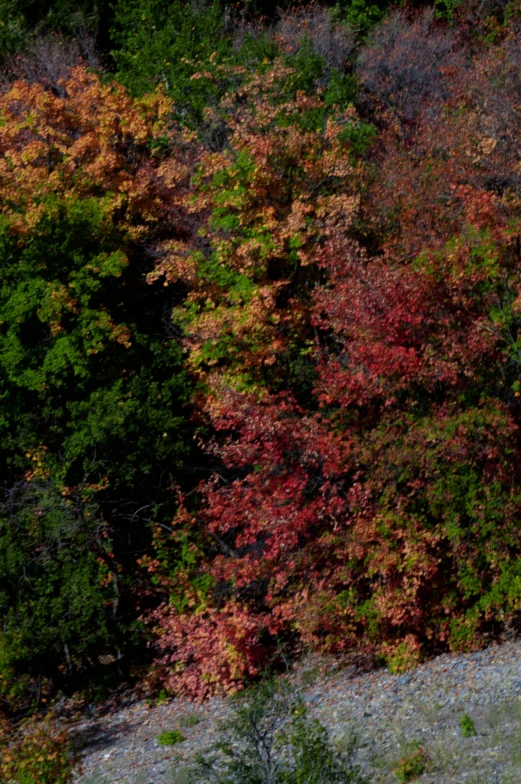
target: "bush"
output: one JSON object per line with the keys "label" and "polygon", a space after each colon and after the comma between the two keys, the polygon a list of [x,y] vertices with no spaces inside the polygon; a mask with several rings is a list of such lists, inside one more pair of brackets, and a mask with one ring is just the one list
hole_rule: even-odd
{"label": "bush", "polygon": [[426,772],[429,766],[430,760],[423,747],[418,744],[410,751],[406,753],[397,763],[393,771],[400,784],[405,784],[416,779]]}
{"label": "bush", "polygon": [[312,6],[284,12],[275,27],[275,36],[280,43],[285,53],[296,55],[301,47],[304,40],[308,39],[311,43],[313,51],[322,58],[328,70],[337,69],[342,70],[349,58],[353,56],[355,45],[355,37],[352,30],[327,9],[319,6]]}
{"label": "bush", "polygon": [[30,0],[0,0],[0,62],[17,52],[22,52],[31,48],[38,35],[46,36],[50,33],[65,35],[70,39],[76,39],[79,45],[83,42],[89,42],[89,48],[95,37],[101,47],[106,48],[108,43],[107,34],[113,12],[111,3],[98,3],[93,0],[44,0],[37,2]]}
{"label": "bush", "polygon": [[332,87],[325,102],[346,105],[357,95],[357,79],[345,73],[346,62],[354,54],[355,36],[349,27],[326,9],[315,6],[305,9],[283,13],[275,26],[262,21],[247,23],[228,19],[218,2],[210,5],[175,2],[167,8],[156,0],[120,0],[116,8],[113,35],[115,46],[112,53],[117,67],[117,78],[135,94],[141,95],[153,88],[159,80],[173,100],[175,114],[185,124],[200,131],[206,130],[209,110],[217,111],[220,99],[228,92],[233,92],[243,79],[238,74],[265,72],[277,57],[283,54],[288,65],[295,68],[298,75],[294,81],[297,88],[314,94],[318,88]]}
{"label": "bush", "polygon": [[[100,651],[113,649],[117,645],[114,625],[105,609],[115,600],[107,565],[110,561],[109,548],[96,547],[96,537],[106,534],[97,518],[98,509],[91,499],[95,489],[84,488],[73,494],[51,478],[34,476],[32,480],[20,483],[4,494],[0,493],[0,617],[3,623],[0,638],[0,693],[15,708],[25,704],[36,705],[41,697],[46,695],[49,677],[58,686],[63,686],[69,677]],[[42,469],[35,460],[32,467],[35,472]],[[105,546],[111,541],[106,537]]]}
{"label": "bush", "polygon": [[195,713],[187,713],[189,714],[184,714],[180,716],[178,720],[180,725],[185,728],[190,728],[194,727],[198,725],[200,721],[200,717]]}
{"label": "bush", "polygon": [[21,47],[26,40],[25,21],[22,14],[17,9],[13,0],[0,0],[0,62],[4,61],[6,57]]}
{"label": "bush", "polygon": [[[183,398],[186,403],[190,386],[182,367],[182,352],[167,320],[173,297],[146,282],[147,257],[142,243],[151,242],[156,224],[172,225],[168,216],[169,192],[158,172],[162,156],[150,154],[150,147],[166,136],[157,95],[144,104],[132,101],[123,89],[102,85],[98,78],[79,67],[60,84],[60,94],[42,79],[18,81],[0,96],[1,217],[0,226],[0,462],[3,485],[0,492],[0,669],[11,673],[1,688],[27,676],[57,679],[96,670],[98,656],[109,653],[116,657],[135,639],[129,623],[120,625],[122,611],[136,617],[133,601],[125,601],[125,576],[149,542],[151,517],[176,502],[170,488],[183,463]],[[133,577],[126,587],[134,592]]]}
{"label": "bush", "polygon": [[185,739],[183,735],[177,730],[168,730],[161,733],[158,737],[158,744],[162,746],[171,746],[183,742]]}
{"label": "bush", "polygon": [[73,754],[70,737],[65,729],[60,730],[48,720],[40,721],[33,720],[23,726],[17,733],[9,732],[4,734],[1,750],[0,767],[0,784],[69,784],[72,780],[73,769],[77,771],[77,760]]}
{"label": "bush", "polygon": [[87,34],[80,40],[69,40],[57,34],[50,34],[35,37],[24,47],[24,51],[8,59],[4,67],[3,77],[6,83],[21,79],[30,84],[40,84],[46,89],[60,97],[64,97],[64,88],[62,83],[67,79],[72,69],[84,60],[91,68],[99,68],[99,60],[96,51],[94,39]]}
{"label": "bush", "polygon": [[310,717],[300,695],[285,682],[268,681],[260,684],[236,700],[234,713],[231,719],[221,725],[218,741],[206,755],[199,755],[197,763],[191,774],[193,781],[212,780],[226,784],[324,784],[364,784],[360,772],[353,762],[354,740],[344,754],[337,752],[332,744],[327,731],[320,723]]}
{"label": "bush", "polygon": [[427,12],[411,21],[403,11],[395,11],[374,31],[367,45],[361,52],[357,66],[361,82],[367,90],[373,93],[387,106],[407,120],[413,119],[433,102],[446,100],[449,93],[449,83],[445,72],[457,62],[460,69],[464,67],[457,57],[456,38],[452,33],[437,29],[431,11]]}
{"label": "bush", "polygon": [[115,44],[112,54],[116,63],[118,80],[130,89],[133,93],[141,95],[151,90],[160,82],[172,98],[177,116],[190,126],[198,125],[202,122],[205,108],[218,102],[220,90],[213,78],[216,74],[216,66],[231,53],[231,40],[224,29],[224,18],[221,7],[217,2],[207,5],[202,2],[193,4],[180,2],[166,3],[156,0],[122,0],[117,4],[112,34]]}
{"label": "bush", "polygon": [[[396,88],[401,67],[408,69],[407,51],[417,57],[401,107],[408,124],[384,112],[392,129],[381,133],[374,157],[383,164],[367,184],[369,207],[364,201],[364,174],[348,166],[350,151],[336,146],[332,120],[325,137],[301,131],[305,102],[300,94],[285,117],[269,103],[278,80],[286,86],[294,74],[279,67],[250,87],[252,112],[244,89],[236,106],[237,118],[224,153],[205,160],[194,183],[201,207],[212,212],[194,252],[160,262],[169,283],[183,276],[191,294],[175,314],[190,337],[188,361],[199,374],[216,380],[211,406],[212,423],[223,434],[211,450],[222,462],[212,481],[202,485],[193,525],[204,527],[220,546],[210,567],[217,590],[187,618],[166,605],[158,643],[162,665],[177,662],[169,682],[174,688],[208,689],[219,660],[218,684],[237,686],[252,673],[278,633],[330,653],[363,646],[383,653],[394,671],[409,667],[440,647],[468,650],[481,644],[519,607],[521,479],[518,442],[520,381],[519,210],[518,171],[514,172],[515,113],[509,121],[513,136],[505,141],[493,92],[515,104],[509,51],[515,52],[514,40],[475,59],[443,110],[444,52],[451,52],[451,37],[426,16],[411,24],[402,15],[390,21],[382,35],[382,75],[388,64]],[[313,381],[306,399],[273,393],[285,352],[308,358]],[[360,248],[352,237],[369,227],[383,200],[388,211],[381,232]],[[424,89],[430,89],[432,113],[413,123]],[[334,192],[344,212],[330,225]],[[335,166],[326,184],[324,149]],[[360,214],[352,194],[360,175]],[[492,70],[501,80],[491,88],[491,64],[509,63]],[[232,391],[239,379],[251,391],[243,395]],[[429,46],[439,54],[431,63]]]}
{"label": "bush", "polygon": [[459,722],[462,736],[464,738],[474,737],[478,735],[473,721],[467,714],[463,714],[460,718]]}
{"label": "bush", "polygon": [[376,2],[370,2],[370,0],[347,0],[347,2],[340,2],[337,7],[350,25],[358,32],[365,34],[381,21],[384,16],[389,5],[389,0],[376,0]]}

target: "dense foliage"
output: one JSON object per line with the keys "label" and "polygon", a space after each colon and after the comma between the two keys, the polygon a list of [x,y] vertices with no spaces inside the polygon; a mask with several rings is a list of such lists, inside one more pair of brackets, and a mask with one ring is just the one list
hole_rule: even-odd
{"label": "dense foliage", "polygon": [[[326,651],[379,650],[392,668],[402,669],[433,649],[471,647],[487,639],[501,621],[515,618],[519,605],[519,503],[517,399],[519,395],[516,364],[519,282],[519,226],[511,147],[515,142],[516,88],[511,80],[518,43],[508,32],[499,48],[475,55],[452,31],[437,27],[432,15],[409,19],[399,12],[378,30],[358,62],[360,81],[370,86],[380,127],[378,144],[365,156],[358,139],[375,140],[352,108],[328,118],[317,101],[310,110],[302,94],[299,114],[273,90],[277,69],[263,76],[260,94],[253,89],[226,147],[224,164],[214,155],[209,186],[199,170],[194,183],[212,207],[204,234],[207,249],[187,256],[193,276],[185,305],[178,312],[194,369],[205,378],[210,392],[205,404],[217,433],[212,452],[222,460],[222,471],[200,487],[197,509],[187,503],[178,516],[179,529],[203,527],[224,544],[204,569],[217,586],[212,598],[202,593],[183,614],[171,603],[155,614],[162,630],[157,644],[164,664],[177,660],[168,683],[202,697],[215,687],[231,689],[266,665],[277,639]],[[310,142],[318,116],[327,135],[320,143],[321,185],[314,185]],[[284,169],[286,138],[302,164]],[[183,260],[161,261],[159,271],[183,273]],[[513,108],[498,137],[499,103]],[[492,62],[501,82],[492,86],[484,75]],[[244,119],[247,134],[233,150]],[[284,203],[276,175],[286,184]],[[275,130],[259,125],[267,115]]]}
{"label": "dense foliage", "polygon": [[361,2],[273,11],[267,3],[228,6],[124,0],[110,4],[0,0],[0,209],[0,692],[9,710],[37,704],[54,692],[127,675],[155,655],[154,671],[170,689],[198,696],[233,691],[274,663],[280,650],[371,651],[399,670],[438,650],[473,648],[517,621],[521,596],[521,477],[519,473],[521,277],[520,190],[521,41],[516,4],[498,0],[401,4]]}
{"label": "dense foliage", "polygon": [[58,727],[47,719],[41,722],[31,719],[15,729],[8,726],[3,727],[1,736],[0,781],[4,784],[12,782],[19,784],[69,784],[72,780],[73,772],[78,762],[78,755],[73,751],[70,734],[67,729]]}
{"label": "dense foliage", "polygon": [[[166,186],[159,173],[162,162],[150,155],[149,146],[166,134],[160,95],[141,105],[134,104],[122,90],[104,86],[82,69],[77,69],[61,85],[61,95],[52,95],[40,85],[17,82],[1,98],[1,241],[1,409],[3,499],[0,506],[2,650],[4,685],[10,691],[10,667],[21,668],[22,674],[58,678],[74,669],[94,666],[92,656],[107,647],[120,656],[127,634],[119,628],[127,571],[149,539],[144,520],[164,513],[158,508],[169,503],[169,488],[189,451],[184,406],[190,394],[179,345],[168,332],[169,297],[144,283],[148,264],[143,246],[160,226],[179,231],[179,215],[170,214],[166,196],[176,185]],[[167,164],[173,182],[176,175]]]}

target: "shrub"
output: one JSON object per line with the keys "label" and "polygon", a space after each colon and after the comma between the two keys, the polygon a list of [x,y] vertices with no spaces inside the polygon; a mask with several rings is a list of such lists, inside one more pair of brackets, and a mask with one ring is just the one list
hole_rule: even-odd
{"label": "shrub", "polygon": [[403,11],[395,11],[376,29],[360,54],[357,67],[362,85],[377,96],[385,105],[407,120],[413,119],[435,101],[439,103],[448,98],[450,82],[445,74],[450,72],[451,66],[463,69],[463,62],[459,54],[455,35],[449,32],[435,27],[432,12],[428,11],[411,21]]}
{"label": "shrub", "polygon": [[435,0],[434,7],[435,14],[438,18],[447,20],[453,22],[457,13],[463,4],[463,0]]}
{"label": "shrub", "polygon": [[473,737],[477,736],[477,732],[473,721],[467,714],[463,714],[460,718],[459,723],[462,737],[465,738]]}
{"label": "shrub", "polygon": [[417,666],[421,661],[421,646],[417,638],[413,635],[408,635],[404,640],[390,645],[385,643],[382,647],[381,652],[388,667],[391,673],[395,674],[412,669]]}
{"label": "shrub", "polygon": [[4,61],[6,57],[10,55],[25,44],[27,40],[27,36],[24,16],[13,0],[0,0],[0,19],[3,21],[0,25],[0,64]]}
{"label": "shrub", "polygon": [[205,152],[200,158],[186,206],[201,219],[200,241],[166,243],[150,281],[164,278],[165,285],[184,282],[190,293],[173,315],[191,350],[187,361],[200,377],[207,377],[218,369],[222,378],[249,383],[281,377],[279,360],[286,361],[295,343],[303,361],[312,344],[309,311],[311,291],[320,275],[316,258],[331,226],[348,230],[357,208],[356,186],[359,172],[351,150],[357,143],[358,119],[353,108],[342,115],[332,111],[323,98],[302,95],[299,71],[278,60],[266,73],[247,76],[241,89],[223,99],[226,144],[223,150]]}
{"label": "shrub", "polygon": [[190,728],[194,727],[198,725],[200,721],[200,717],[195,713],[182,714],[178,719],[180,725],[185,728]]}
{"label": "shrub", "polygon": [[181,732],[177,730],[168,730],[161,733],[158,737],[158,744],[162,746],[171,746],[183,742],[185,739]]}
{"label": "shrub", "polygon": [[34,456],[32,478],[0,494],[0,616],[2,620],[0,639],[0,692],[12,707],[22,707],[25,699],[31,707],[37,705],[40,697],[47,697],[48,679],[52,678],[55,686],[61,686],[82,667],[85,657],[94,657],[98,651],[116,646],[117,625],[111,624],[105,608],[114,601],[114,591],[107,579],[110,560],[109,551],[94,546],[96,528],[101,534],[102,529],[96,521],[98,510],[93,498],[99,488],[85,487],[75,493],[43,473],[45,469]]}
{"label": "shrub", "polygon": [[0,0],[0,63],[17,52],[22,53],[33,48],[35,41],[37,49],[39,45],[39,37],[55,34],[67,36],[69,40],[75,39],[78,45],[86,44],[89,53],[94,54],[93,42],[95,38],[101,46],[106,47],[108,40],[108,30],[113,13],[110,3],[97,3],[93,0],[43,0],[37,3],[26,0]]}
{"label": "shrub", "polygon": [[2,489],[0,495],[0,600],[2,668],[15,667],[21,682],[27,675],[60,681],[96,671],[98,655],[111,653],[120,661],[124,645],[133,645],[134,633],[120,623],[120,609],[137,614],[123,598],[126,570],[150,540],[150,509],[175,501],[169,487],[183,462],[183,408],[189,388],[179,344],[169,333],[167,314],[173,299],[146,282],[147,257],[143,243],[151,242],[157,224],[172,226],[172,194],[159,168],[165,159],[149,150],[167,137],[164,95],[134,102],[121,87],[105,85],[82,66],[67,72],[66,80],[55,74],[61,92],[37,73],[16,82],[0,96],[0,200],[2,211],[0,223],[0,414]]}
{"label": "shrub", "polygon": [[194,780],[214,780],[223,784],[338,784],[364,784],[359,770],[353,763],[354,742],[343,755],[335,750],[325,728],[309,716],[306,708],[297,692],[284,682],[263,682],[237,700],[232,718],[220,726],[218,741],[208,753],[199,756],[197,764],[192,773]]}
{"label": "shrub", "polygon": [[429,757],[422,746],[418,744],[400,758],[393,770],[395,776],[401,784],[405,784],[418,778],[428,769],[430,761]]}
{"label": "shrub", "polygon": [[390,0],[376,0],[374,3],[369,0],[342,0],[336,7],[340,15],[345,18],[354,30],[363,35],[367,33],[382,20],[390,4]]}
{"label": "shrub", "polygon": [[115,44],[112,52],[117,68],[117,79],[135,94],[141,95],[152,90],[159,81],[172,98],[177,116],[192,127],[201,125],[206,107],[217,104],[221,91],[213,77],[217,76],[216,68],[231,52],[231,40],[224,28],[224,17],[220,3],[183,3],[178,0],[172,3],[164,3],[159,0],[120,0],[116,6],[112,34]]}
{"label": "shrub", "polygon": [[[187,619],[166,606],[159,646],[163,663],[184,662],[172,675],[178,687],[194,690],[193,678],[204,673],[204,689],[208,689],[217,651],[235,687],[273,642],[273,635],[290,634],[301,643],[332,652],[360,646],[380,649],[395,670],[418,662],[435,641],[452,649],[476,647],[484,638],[497,611],[511,615],[518,606],[521,539],[517,519],[521,503],[515,401],[516,360],[510,353],[517,345],[518,303],[516,221],[507,222],[502,205],[491,194],[470,187],[454,188],[456,232],[443,244],[434,233],[433,246],[412,263],[397,252],[393,260],[370,256],[341,233],[348,227],[332,228],[319,256],[326,283],[313,287],[311,320],[318,332],[310,360],[315,361],[316,380],[310,402],[299,403],[288,393],[271,395],[256,388],[244,394],[216,385],[210,408],[214,425],[223,435],[213,448],[223,467],[217,477],[201,486],[201,505],[192,519],[220,544],[207,568],[220,592],[207,596],[203,611]],[[247,618],[251,635],[241,637],[237,668],[226,644],[238,636],[225,610],[226,602],[235,617]],[[203,322],[207,336],[214,317],[221,328],[217,307],[209,307]],[[224,308],[235,307],[228,281],[222,276]],[[218,379],[224,379],[230,357],[222,352]],[[241,223],[229,223],[228,235],[241,237]],[[237,267],[254,247],[251,242],[236,259]],[[260,326],[253,313],[246,325],[250,331]],[[232,189],[226,195],[234,209],[238,200]],[[505,379],[505,392],[497,384],[498,374]],[[281,319],[268,325],[276,334]],[[216,285],[207,291],[216,298]]]}
{"label": "shrub", "polygon": [[40,84],[46,89],[61,97],[65,97],[63,84],[69,76],[72,69],[84,61],[92,68],[99,68],[99,60],[97,55],[94,41],[87,34],[82,41],[76,40],[68,40],[56,34],[50,34],[32,38],[24,51],[9,59],[4,68],[3,77],[5,81],[13,81],[17,79],[22,79],[30,84]]}
{"label": "shrub", "polygon": [[3,739],[0,754],[0,784],[69,784],[72,780],[73,770],[78,771],[78,761],[72,751],[70,736],[66,729],[60,730],[49,720],[39,721],[34,719],[21,727],[16,733],[11,731]]}
{"label": "shrub", "polygon": [[[149,620],[157,622],[156,630],[158,634],[154,646],[159,655],[158,662],[163,666],[165,680],[174,693],[181,691],[194,699],[203,700],[214,693],[232,694],[243,687],[245,681],[260,674],[267,661],[268,653],[259,641],[265,629],[264,617],[253,617],[238,604],[229,603],[222,611],[206,611],[203,605],[198,608],[192,607],[190,612],[179,615],[171,604],[164,605],[151,615]],[[169,666],[176,660],[175,669]]]}
{"label": "shrub", "polygon": [[282,50],[288,54],[297,55],[305,39],[310,41],[314,52],[321,57],[328,71],[341,70],[345,67],[346,63],[354,54],[355,38],[350,28],[339,20],[326,8],[312,5],[295,10],[293,9],[282,13],[280,19],[274,29],[276,39],[280,42]]}
{"label": "shrub", "polygon": [[434,8],[436,16],[452,24],[458,24],[464,29],[472,29],[475,36],[478,32],[495,35],[500,34],[500,26],[518,13],[518,8],[516,3],[509,0],[434,0]]}

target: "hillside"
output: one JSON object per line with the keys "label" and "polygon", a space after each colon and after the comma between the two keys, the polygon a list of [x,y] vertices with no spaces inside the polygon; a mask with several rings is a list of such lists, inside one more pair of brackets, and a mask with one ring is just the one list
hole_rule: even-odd
{"label": "hillside", "polygon": [[[426,771],[415,780],[429,784],[518,782],[521,774],[519,735],[521,727],[521,646],[518,641],[467,655],[443,655],[405,675],[395,676],[381,670],[360,675],[355,668],[338,668],[330,661],[308,660],[294,677],[314,715],[328,728],[341,748],[352,730],[357,734],[356,757],[371,784],[391,783],[399,780],[392,772],[402,758],[414,754],[416,742],[425,749],[429,758]],[[74,729],[84,741],[82,784],[131,784],[141,782],[164,784],[183,781],[183,770],[198,751],[215,742],[218,723],[230,713],[225,700],[214,698],[203,705],[195,705],[178,699],[156,706],[144,700],[130,698],[129,704],[96,709],[96,717],[78,719]],[[171,747],[161,747],[157,742],[161,733],[178,728],[186,740]],[[463,738],[459,720],[465,714],[471,716],[477,735]]]}
{"label": "hillside", "polygon": [[[201,0],[118,0],[101,4],[92,0],[0,0],[0,782],[68,784],[75,754],[49,708],[70,699],[94,705],[126,689],[203,703],[253,688],[310,656],[337,663],[354,655],[398,678],[450,656],[471,656],[518,632],[521,602],[521,16],[518,0],[370,0],[274,5],[266,0],[226,4]],[[360,781],[355,763],[339,754],[297,701],[287,730],[284,784],[306,778],[317,752],[323,770],[308,784]]]}

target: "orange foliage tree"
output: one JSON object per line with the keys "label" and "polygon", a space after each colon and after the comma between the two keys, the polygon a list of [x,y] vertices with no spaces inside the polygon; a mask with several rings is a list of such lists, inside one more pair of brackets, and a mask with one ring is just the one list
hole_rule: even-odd
{"label": "orange foliage tree", "polygon": [[165,285],[183,280],[189,293],[174,318],[184,332],[189,351],[189,364],[197,375],[252,383],[277,374],[273,368],[297,341],[302,347],[310,336],[310,292],[320,275],[317,265],[317,249],[333,229],[347,231],[357,212],[360,168],[351,154],[352,140],[360,125],[354,109],[332,115],[320,95],[310,97],[299,91],[296,71],[279,62],[268,72],[248,76],[240,69],[234,69],[238,87],[224,98],[215,120],[225,141],[221,150],[204,150],[199,158],[185,204],[200,226],[195,239],[163,243],[162,256],[150,278],[164,277]]}
{"label": "orange foliage tree", "polygon": [[107,211],[119,212],[132,237],[138,236],[142,226],[165,217],[165,210],[172,204],[172,198],[167,199],[163,175],[168,172],[170,184],[181,182],[187,172],[173,155],[163,168],[157,166],[149,153],[155,141],[159,144],[167,138],[173,143],[169,128],[169,103],[160,91],[140,101],[134,101],[123,88],[109,84],[105,85],[81,65],[71,70],[69,77],[60,82],[62,94],[56,95],[38,82],[16,81],[0,98],[0,110],[3,122],[0,128],[0,149],[2,154],[0,177],[2,206],[13,228],[25,234],[35,226],[43,210],[42,201],[45,196],[56,195],[63,197],[86,198],[93,196],[106,199]]}

